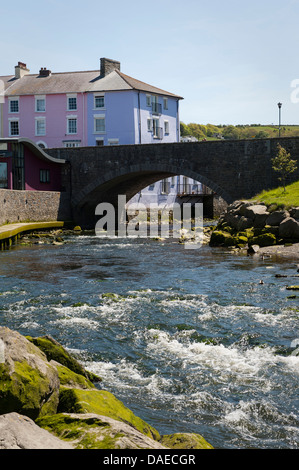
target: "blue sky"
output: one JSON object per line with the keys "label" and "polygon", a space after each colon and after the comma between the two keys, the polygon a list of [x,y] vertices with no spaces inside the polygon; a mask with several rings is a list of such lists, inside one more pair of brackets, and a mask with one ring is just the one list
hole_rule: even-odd
{"label": "blue sky", "polygon": [[0,75],[12,74],[18,61],[25,62],[32,73],[38,73],[40,67],[46,67],[55,72],[98,69],[101,56],[121,61],[121,70],[128,75],[184,97],[180,104],[180,119],[186,123],[241,124],[254,123],[269,124],[278,122],[278,101],[282,102],[282,124],[299,124],[299,103],[292,102],[291,93],[297,90],[291,87],[291,82],[299,78],[299,0],[264,0],[260,1],[214,0],[165,0],[146,2],[139,0],[82,1],[74,0],[47,0],[43,2],[35,0],[16,0],[12,3],[6,2],[1,8],[1,58]]}

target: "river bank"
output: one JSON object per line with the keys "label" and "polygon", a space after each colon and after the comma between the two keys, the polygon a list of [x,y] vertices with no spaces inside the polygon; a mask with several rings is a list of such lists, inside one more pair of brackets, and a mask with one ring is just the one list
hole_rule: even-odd
{"label": "river bank", "polygon": [[209,242],[210,246],[218,246],[229,247],[234,250],[249,254],[258,254],[261,256],[282,257],[296,260],[299,259],[299,207],[292,207],[287,210],[278,208],[277,205],[261,203],[249,201],[234,201],[220,217],[217,224],[213,230]]}

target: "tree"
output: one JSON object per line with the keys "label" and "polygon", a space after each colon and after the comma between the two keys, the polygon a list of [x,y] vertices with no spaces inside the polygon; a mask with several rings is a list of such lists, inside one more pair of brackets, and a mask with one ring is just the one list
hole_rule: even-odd
{"label": "tree", "polygon": [[189,128],[185,123],[181,122],[180,123],[180,135],[183,136],[187,136],[191,134],[189,133],[191,133]]}
{"label": "tree", "polygon": [[285,193],[286,178],[297,169],[297,166],[296,161],[291,159],[291,157],[290,152],[289,154],[285,148],[283,148],[279,143],[278,145],[278,152],[276,156],[272,160],[272,166],[273,170],[279,173],[280,173],[280,175],[279,180],[283,182],[282,183],[284,188]]}
{"label": "tree", "polygon": [[222,133],[225,139],[231,139],[238,140],[240,137],[241,131],[234,126],[232,125],[228,125],[223,129]]}

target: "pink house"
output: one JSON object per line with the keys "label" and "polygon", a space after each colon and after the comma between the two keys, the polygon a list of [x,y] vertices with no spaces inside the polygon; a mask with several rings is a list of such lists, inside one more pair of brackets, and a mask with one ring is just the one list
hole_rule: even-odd
{"label": "pink house", "polygon": [[44,68],[40,70],[39,75],[29,75],[29,71],[23,63],[19,62],[15,69],[15,76],[2,77],[7,96],[3,104],[3,115],[8,119],[3,119],[2,126],[2,135],[8,137],[26,136],[42,148],[59,146],[76,141],[84,142],[86,130],[85,106],[84,102],[85,80],[82,80],[82,74],[72,74],[71,79],[69,74],[57,74],[52,76],[51,71]]}

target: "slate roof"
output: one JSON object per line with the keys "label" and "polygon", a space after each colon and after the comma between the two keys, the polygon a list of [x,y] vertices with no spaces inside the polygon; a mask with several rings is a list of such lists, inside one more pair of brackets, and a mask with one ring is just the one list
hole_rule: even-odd
{"label": "slate roof", "polygon": [[112,71],[111,73],[103,77],[98,69],[93,71],[88,71],[53,73],[46,77],[42,77],[41,75],[29,74],[18,80],[13,76],[0,77],[0,80],[3,80],[7,96],[36,95],[68,93],[93,92],[118,91],[129,90],[136,90],[182,99],[182,97],[153,86],[128,76],[117,70]]}

